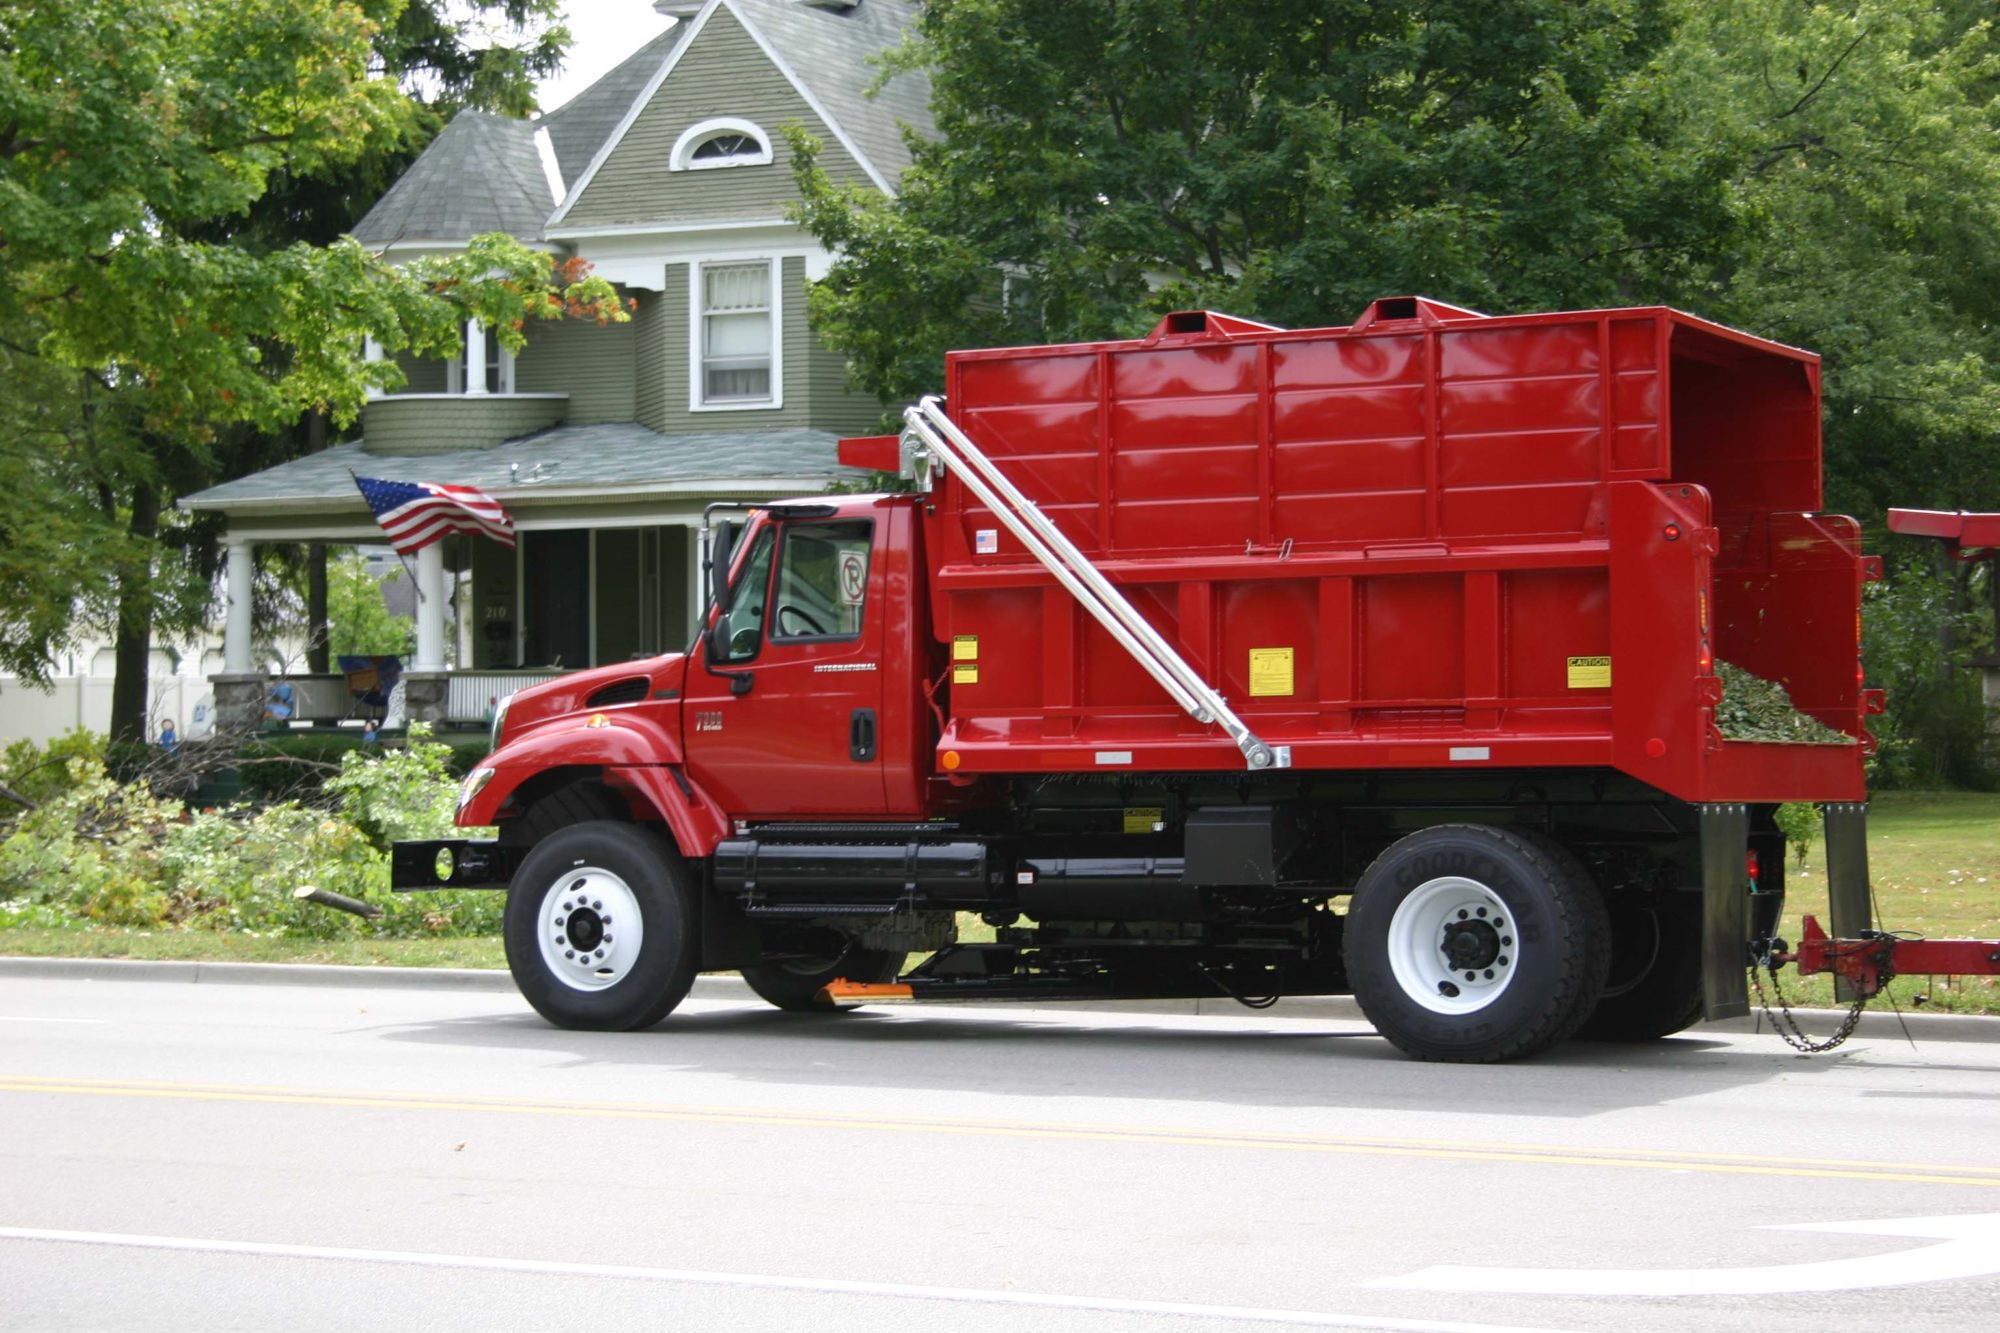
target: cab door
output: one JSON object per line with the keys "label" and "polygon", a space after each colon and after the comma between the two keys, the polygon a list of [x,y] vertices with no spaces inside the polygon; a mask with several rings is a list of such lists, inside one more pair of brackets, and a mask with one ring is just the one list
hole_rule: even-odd
{"label": "cab door", "polygon": [[743,819],[882,815],[887,809],[879,730],[883,699],[883,572],[877,549],[884,526],[872,517],[768,517],[754,528],[723,611],[688,671],[684,711],[689,770],[733,817]]}

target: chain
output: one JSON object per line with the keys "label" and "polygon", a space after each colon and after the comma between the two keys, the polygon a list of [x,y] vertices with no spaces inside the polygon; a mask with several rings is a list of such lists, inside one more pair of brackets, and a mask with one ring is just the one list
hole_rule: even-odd
{"label": "chain", "polygon": [[1783,997],[1775,964],[1769,964],[1773,991],[1776,995],[1778,1008],[1774,1010],[1759,977],[1759,969],[1754,965],[1749,968],[1750,983],[1766,1016],[1770,1018],[1774,1030],[1786,1043],[1802,1053],[1813,1054],[1830,1051],[1845,1042],[1856,1030],[1869,997],[1864,995],[1858,996],[1835,1032],[1825,1039],[1815,1040],[1806,1034]]}

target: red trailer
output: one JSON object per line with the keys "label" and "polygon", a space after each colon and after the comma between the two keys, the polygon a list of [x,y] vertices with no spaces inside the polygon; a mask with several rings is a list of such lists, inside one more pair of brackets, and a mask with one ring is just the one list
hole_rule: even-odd
{"label": "red trailer", "polygon": [[[810,1010],[857,998],[1062,998],[1353,993],[1387,1038],[1423,1058],[1489,1061],[1532,1053],[1572,1034],[1643,1040],[1745,1009],[1748,945],[1774,932],[1786,857],[1772,811],[1782,801],[1825,801],[1837,936],[1866,930],[1865,717],[1880,706],[1859,665],[1860,586],[1878,573],[1850,519],[1820,514],[1819,367],[1815,356],[1661,308],[1489,318],[1418,297],[1377,301],[1350,327],[1289,332],[1203,311],[1173,315],[1140,341],[953,353],[944,396],[911,408],[905,434],[845,442],[844,462],[905,473],[912,492],[716,507],[711,608],[690,653],[579,673],[515,695],[494,724],[494,751],[465,784],[460,823],[499,826],[498,839],[398,846],[397,887],[509,883],[509,963],[530,1002],[561,1025],[629,1028],[662,1018],[702,969],[738,969],[773,1004]],[[1773,682],[1844,740],[1828,744],[1733,742],[1716,730],[1720,659]],[[992,938],[959,938],[966,913],[989,925]]]}

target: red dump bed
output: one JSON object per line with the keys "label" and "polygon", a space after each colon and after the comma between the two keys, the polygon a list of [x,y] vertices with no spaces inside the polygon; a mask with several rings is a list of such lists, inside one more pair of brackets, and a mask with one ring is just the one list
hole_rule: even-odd
{"label": "red dump bed", "polygon": [[[1864,568],[1852,520],[1821,515],[1818,358],[1659,307],[1491,318],[1415,298],[1379,301],[1352,328],[1282,331],[1205,313],[1173,315],[1143,341],[953,353],[947,360],[947,411],[1270,743],[1290,746],[1296,768],[1615,766],[1687,800],[1859,799],[1864,737],[1857,615]],[[949,474],[927,523],[935,628],[953,656],[940,760],[961,772],[1187,770],[1241,767],[1229,740],[1188,718]],[[1798,707],[1858,740],[1832,747],[1723,742],[1711,727],[1717,656],[1786,685]]]}

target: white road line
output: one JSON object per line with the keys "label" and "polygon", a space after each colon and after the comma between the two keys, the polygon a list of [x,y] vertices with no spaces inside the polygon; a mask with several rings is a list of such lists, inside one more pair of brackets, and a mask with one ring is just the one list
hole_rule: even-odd
{"label": "white road line", "polygon": [[1643,1270],[1503,1268],[1435,1266],[1405,1276],[1368,1282],[1369,1287],[1441,1291],[1598,1296],[1750,1295],[1844,1291],[1987,1277],[2000,1272],[2000,1213],[1870,1221],[1786,1224],[1769,1229],[1935,1239],[1938,1244],[1879,1254],[1824,1261],[1759,1267]]}
{"label": "white road line", "polygon": [[1401,1319],[1322,1312],[890,1283],[444,1254],[28,1228],[0,1227],[0,1239],[300,1259],[501,1271],[571,1277],[622,1278],[723,1286],[1197,1318],[1384,1331],[1388,1333],[1559,1333],[1563,1331],[1465,1322]]}
{"label": "white road line", "polygon": [[0,1015],[0,1021],[73,1024],[90,1025],[109,1025],[111,1020],[79,1018]]}

